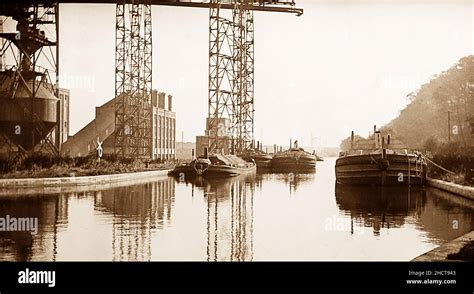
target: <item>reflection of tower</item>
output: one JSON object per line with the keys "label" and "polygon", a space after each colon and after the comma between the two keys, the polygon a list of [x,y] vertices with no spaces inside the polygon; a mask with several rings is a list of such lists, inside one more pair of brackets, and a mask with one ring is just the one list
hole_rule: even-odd
{"label": "reflection of tower", "polygon": [[208,238],[207,243],[207,261],[227,260],[234,261],[248,261],[253,259],[253,203],[254,187],[253,182],[248,182],[243,178],[239,179],[230,179],[217,182],[210,182],[207,188],[207,234]]}
{"label": "reflection of tower", "polygon": [[0,232],[0,256],[1,260],[16,261],[32,261],[36,260],[45,261],[52,261],[56,260],[57,250],[57,232],[59,224],[65,224],[67,220],[67,195],[35,195],[34,197],[24,198],[4,198],[0,200],[0,216],[4,217],[8,216],[12,217],[31,218],[37,218],[37,234],[35,235],[28,231],[8,231]]}
{"label": "reflection of tower", "polygon": [[171,207],[174,200],[175,187],[174,186],[174,179],[168,178],[157,182],[117,188],[96,193],[95,205],[97,209],[104,210],[113,214],[112,243],[112,260],[151,260],[151,239],[153,230],[163,227],[166,223],[170,221]]}
{"label": "reflection of tower", "polygon": [[[248,197],[248,190],[244,183],[240,182],[236,182],[235,185],[231,191],[232,211],[232,217],[231,226],[232,230],[231,251],[231,261],[247,261],[253,259],[253,240],[252,236],[253,228],[253,196],[254,192],[252,186]],[[248,243],[246,238],[250,238]]]}

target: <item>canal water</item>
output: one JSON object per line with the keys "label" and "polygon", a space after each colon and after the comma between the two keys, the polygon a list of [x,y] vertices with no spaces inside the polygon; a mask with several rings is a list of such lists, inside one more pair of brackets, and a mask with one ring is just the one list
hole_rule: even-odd
{"label": "canal water", "polygon": [[103,189],[97,187],[87,190],[37,194],[19,192],[14,195],[0,195],[0,217],[33,217],[38,219],[37,233],[23,232],[0,232],[0,260],[17,261],[30,260],[51,261],[101,260],[106,261],[139,260],[257,261],[274,260],[343,261],[348,260],[399,260],[406,261],[474,229],[474,203],[470,201],[430,188],[421,189],[368,187],[347,187],[335,185],[334,158],[328,158],[323,162],[318,162],[316,174],[265,174],[221,180],[180,181],[171,177],[143,184]]}

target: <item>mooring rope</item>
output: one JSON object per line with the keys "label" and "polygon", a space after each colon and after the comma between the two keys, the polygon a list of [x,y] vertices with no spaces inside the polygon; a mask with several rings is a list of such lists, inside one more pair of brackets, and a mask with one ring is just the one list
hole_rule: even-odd
{"label": "mooring rope", "polygon": [[425,160],[429,161],[429,162],[442,170],[451,174],[456,174],[456,173],[446,169],[446,168],[443,167],[429,159],[428,157],[424,156],[422,156],[426,159]]}

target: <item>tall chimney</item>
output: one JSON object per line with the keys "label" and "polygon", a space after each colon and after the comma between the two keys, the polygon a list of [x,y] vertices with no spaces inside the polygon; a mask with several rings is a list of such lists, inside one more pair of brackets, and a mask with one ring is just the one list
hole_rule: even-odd
{"label": "tall chimney", "polygon": [[354,131],[351,131],[351,142],[350,149],[352,150],[353,149],[354,139]]}
{"label": "tall chimney", "polygon": [[153,107],[158,107],[158,91],[156,90],[152,90],[151,96],[152,104]]}
{"label": "tall chimney", "polygon": [[168,95],[168,111],[172,111],[172,95]]}
{"label": "tall chimney", "polygon": [[161,109],[165,109],[165,93],[161,92],[159,93],[158,94],[158,108]]}

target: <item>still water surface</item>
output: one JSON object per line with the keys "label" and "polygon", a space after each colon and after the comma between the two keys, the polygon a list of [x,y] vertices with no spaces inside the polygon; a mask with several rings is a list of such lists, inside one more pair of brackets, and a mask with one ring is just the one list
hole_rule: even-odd
{"label": "still water surface", "polygon": [[464,234],[474,229],[474,203],[434,189],[343,187],[335,185],[334,158],[328,158],[323,162],[318,162],[316,174],[289,175],[285,174],[261,174],[224,180],[205,180],[190,182],[180,182],[171,177],[144,184],[93,191],[79,191],[50,194],[0,196],[0,216],[38,217],[38,233],[33,235],[23,232],[0,232],[0,260],[66,260],[99,260],[110,261],[133,260],[311,260],[409,260],[441,244]]}

